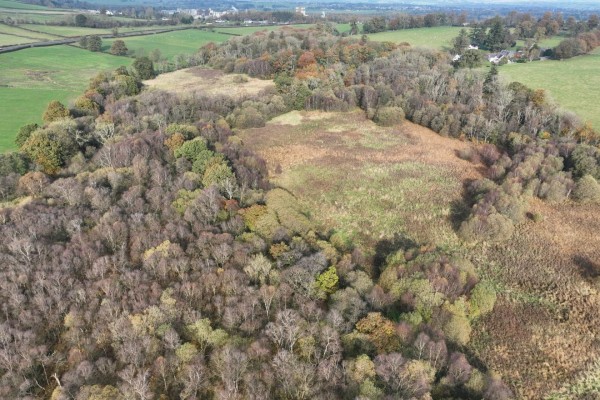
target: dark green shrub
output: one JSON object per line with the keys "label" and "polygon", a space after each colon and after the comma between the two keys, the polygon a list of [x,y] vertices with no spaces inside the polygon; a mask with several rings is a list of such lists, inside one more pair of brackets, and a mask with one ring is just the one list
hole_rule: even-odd
{"label": "dark green shrub", "polygon": [[470,218],[462,223],[459,232],[460,235],[464,240],[472,242],[483,241],[501,241],[509,239],[512,235],[514,231],[514,226],[510,219],[498,213],[495,212],[488,215],[474,215]]}
{"label": "dark green shrub", "polygon": [[595,178],[590,175],[586,175],[578,181],[576,185],[575,189],[573,193],[573,197],[578,201],[584,203],[600,203],[600,185]]}
{"label": "dark green shrub", "polygon": [[378,124],[384,126],[391,126],[396,125],[402,122],[405,117],[405,113],[401,107],[380,107],[377,111],[375,115],[374,121]]}

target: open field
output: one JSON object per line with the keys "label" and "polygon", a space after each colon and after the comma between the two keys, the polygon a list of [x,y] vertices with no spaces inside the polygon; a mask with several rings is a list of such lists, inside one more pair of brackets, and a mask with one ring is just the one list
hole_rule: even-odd
{"label": "open field", "polygon": [[232,27],[222,28],[214,27],[214,31],[218,33],[223,33],[233,35],[238,35],[242,36],[255,33],[256,32],[264,31],[266,32],[277,31],[281,29],[288,29],[293,28],[306,29],[310,28],[314,26],[313,24],[296,24],[294,25],[289,25],[267,26],[248,26]]}
{"label": "open field", "polygon": [[[39,120],[48,102],[54,98],[66,102],[73,99],[83,92],[90,78],[104,70],[112,70],[122,65],[130,66],[132,59],[114,56],[104,53],[95,53],[72,46],[52,46],[54,47],[30,49],[0,55],[0,99],[2,115],[11,115],[11,118],[5,118],[0,121],[0,152],[14,148],[12,141],[19,127],[27,123]],[[197,30],[187,30],[141,37],[124,38],[129,49],[135,52],[142,49],[148,53],[158,47],[164,56],[170,58],[182,53],[193,53],[201,46],[211,41],[221,42],[230,39],[229,35]],[[108,51],[113,40],[104,40],[104,50]],[[247,86],[249,91],[254,84],[252,80]],[[0,25],[1,29],[12,29],[14,28]],[[0,35],[0,44],[4,37],[10,35]],[[13,29],[26,32],[17,28]]]}
{"label": "open field", "polygon": [[[563,36],[558,35],[543,39],[538,42],[538,45],[543,48],[551,48],[555,47],[562,41],[567,38],[564,36]],[[525,41],[523,40],[517,40],[516,43],[515,49],[521,47],[525,46]]]}
{"label": "open field", "polygon": [[272,81],[258,79],[239,74],[225,74],[219,70],[206,69],[198,67],[194,67],[160,75],[154,79],[145,81],[144,84],[150,87],[176,93],[182,93],[194,91],[198,91],[203,94],[218,95],[225,95],[237,97],[256,94],[270,87],[274,87]]}
{"label": "open field", "polygon": [[39,39],[24,38],[24,37],[12,35],[4,34],[0,33],[0,47],[18,44],[25,44],[39,41]]}
{"label": "open field", "polygon": [[81,27],[69,26],[59,26],[45,25],[29,24],[19,25],[25,28],[58,36],[68,37],[77,36],[97,34],[110,34],[112,29],[101,29]]}
{"label": "open field", "polygon": [[71,46],[53,46],[53,47],[29,49],[0,55],[0,115],[11,117],[0,119],[0,152],[14,147],[12,141],[19,127],[27,123],[39,121],[44,110],[50,100],[57,99],[66,102],[73,99],[83,92],[90,78],[103,70],[111,70],[123,65],[131,64],[131,59],[99,53],[94,53]]}
{"label": "open field", "polygon": [[[40,25],[36,24],[25,24],[19,26],[32,30],[58,36],[67,37],[72,37],[99,34],[97,35],[106,34],[112,34],[112,29],[89,28],[85,27],[65,26]],[[174,27],[168,26],[143,26],[141,27],[122,27],[117,30],[121,33],[151,30],[169,29]]]}
{"label": "open field", "polygon": [[0,34],[11,35],[28,39],[35,41],[39,41],[57,39],[60,37],[51,34],[39,32],[34,32],[21,28],[17,26],[11,26],[3,24],[0,24]]}
{"label": "open field", "polygon": [[553,60],[548,61],[506,65],[500,68],[500,75],[507,81],[518,81],[534,89],[545,89],[550,95],[561,107],[574,112],[584,119],[590,122],[594,128],[600,130],[600,104],[598,100],[598,89],[600,85],[600,48],[591,54],[577,57],[568,60],[558,61]]}
{"label": "open field", "polygon": [[[551,205],[535,199],[530,206],[530,211],[543,215],[543,220],[537,223],[530,221],[520,226],[513,237],[507,242],[492,246],[480,245],[470,251],[474,264],[479,266],[482,273],[503,293],[494,312],[475,329],[477,333],[473,343],[480,358],[489,365],[502,372],[506,379],[514,384],[523,397],[532,399],[543,398],[542,394],[571,386],[580,374],[600,357],[600,264],[599,207],[567,204]],[[597,398],[593,397],[578,397],[571,393],[559,399]],[[519,359],[519,368],[513,362]]]}
{"label": "open field", "polygon": [[408,122],[393,128],[382,128],[367,120],[361,111],[348,113],[294,112],[274,119],[264,128],[241,131],[240,135],[243,141],[266,158],[274,183],[288,189],[297,196],[307,209],[314,210],[314,220],[323,222],[325,230],[334,229],[345,233],[367,249],[380,239],[391,238],[397,233],[409,233],[416,241],[431,242],[454,248],[459,242],[452,226],[452,201],[460,202],[463,180],[479,177],[477,166],[458,158],[454,152],[472,145],[444,138],[426,129]]}
{"label": "open field", "polygon": [[[129,50],[138,54],[141,52],[148,54],[153,50],[159,48],[163,57],[171,59],[180,54],[190,54],[194,53],[202,46],[210,42],[220,43],[229,39],[230,35],[194,29],[144,36],[123,38]],[[103,50],[108,51],[112,43],[115,39],[108,39],[103,41]]]}
{"label": "open field", "polygon": [[15,149],[14,138],[20,127],[26,124],[35,122],[40,123],[42,114],[49,102],[53,100],[58,100],[65,103],[79,95],[79,91],[52,89],[38,89],[14,88],[0,87],[0,115],[10,117],[4,118],[0,122],[0,152]]}
{"label": "open field", "polygon": [[48,8],[46,7],[24,3],[19,2],[10,0],[0,0],[0,8],[16,9],[27,10],[48,10]]}
{"label": "open field", "polygon": [[337,25],[336,23],[336,28],[340,33],[349,32],[351,29],[351,25],[348,23],[338,23]]}
{"label": "open field", "polygon": [[0,11],[0,18],[10,17],[13,21],[17,21],[17,23],[34,23],[39,24],[68,22],[68,21],[72,20],[74,14],[68,13],[52,13],[28,12],[24,12],[20,10],[16,10],[13,12],[9,12],[5,9]]}
{"label": "open field", "polygon": [[368,39],[375,41],[386,41],[398,43],[407,42],[414,47],[423,47],[440,49],[451,46],[451,40],[459,34],[461,27],[451,27],[445,26],[443,27],[423,28],[409,29],[393,31],[389,31],[368,35]]}
{"label": "open field", "polygon": [[[350,113],[293,112],[274,119],[263,128],[243,130],[238,133],[244,143],[267,159],[272,182],[292,192],[324,229],[344,232],[363,248],[372,247],[378,240],[391,238],[396,233],[405,233],[418,243],[429,242],[471,259],[481,277],[495,286],[499,296],[496,309],[475,326],[468,351],[502,376],[522,398],[539,399],[562,388],[565,394],[600,355],[600,317],[597,311],[600,306],[600,221],[597,217],[600,207],[565,204],[552,205],[534,199],[528,211],[544,216],[541,222],[528,221],[518,226],[515,234],[508,242],[467,247],[456,237],[454,216],[461,208],[463,183],[487,173],[482,165],[469,163],[458,158],[455,153],[471,144],[442,137],[429,130],[407,122],[392,128],[382,128],[365,119],[361,111]],[[570,393],[559,399],[579,398]]]}

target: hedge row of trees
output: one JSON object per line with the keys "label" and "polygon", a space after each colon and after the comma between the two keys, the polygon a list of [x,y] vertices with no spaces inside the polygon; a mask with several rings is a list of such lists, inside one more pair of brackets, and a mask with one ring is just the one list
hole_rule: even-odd
{"label": "hedge row of trees", "polygon": [[553,50],[553,56],[557,59],[566,59],[591,52],[596,48],[600,46],[600,29],[596,29],[578,35],[574,38],[565,39],[557,46]]}
{"label": "hedge row of trees", "polygon": [[390,30],[391,31],[426,27],[447,26],[460,26],[467,22],[467,17],[466,13],[457,14],[453,13],[430,13],[423,15],[399,14],[389,17],[375,17],[368,20],[363,23],[363,34],[382,32]]}

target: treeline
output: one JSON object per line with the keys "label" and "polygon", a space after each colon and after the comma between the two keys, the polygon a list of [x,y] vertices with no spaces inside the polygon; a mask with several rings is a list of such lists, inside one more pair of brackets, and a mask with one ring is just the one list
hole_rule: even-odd
{"label": "treeline", "polygon": [[73,17],[69,16],[62,18],[59,16],[55,19],[50,20],[42,23],[37,19],[28,17],[25,15],[12,15],[8,14],[2,16],[2,22],[9,25],[22,24],[42,25],[63,26],[75,26],[102,29],[117,29],[123,27],[165,26],[165,27],[177,25],[180,22],[177,16],[165,21],[161,19],[132,19],[128,20],[118,19],[113,19],[110,17],[99,17],[92,15],[79,14]]}
{"label": "treeline", "polygon": [[[561,13],[553,14],[548,12],[539,18],[535,18],[530,15],[513,12],[504,18],[496,17],[479,24],[473,24],[468,43],[490,51],[497,51],[513,47],[516,43],[516,39],[525,40],[525,46],[523,50],[528,58],[533,59],[542,55],[559,59],[565,59],[590,52],[600,45],[600,34],[598,28],[600,24],[600,17],[595,14],[590,16],[587,21],[576,21],[574,17],[570,17],[565,21]],[[544,53],[540,53],[540,46],[536,43],[544,39],[561,33],[565,35],[571,36],[562,41],[559,45],[551,49],[545,49]],[[464,46],[465,40],[463,39],[458,42]]]}
{"label": "treeline", "polygon": [[[122,69],[95,77],[87,91],[69,108],[53,101],[44,114],[44,126],[25,126],[17,139],[21,152],[0,156],[4,200],[15,199],[15,205],[0,209],[0,232],[5,239],[0,244],[0,300],[3,316],[0,326],[0,397],[19,399],[265,399],[426,398],[437,397],[508,399],[513,395],[500,378],[463,350],[470,340],[472,322],[493,310],[496,296],[492,288],[479,280],[471,263],[430,246],[423,246],[402,238],[385,245],[377,263],[371,263],[344,235],[318,233],[306,213],[288,192],[269,186],[265,162],[245,148],[226,122],[239,126],[265,123],[245,120],[253,108],[263,118],[287,111],[299,101],[287,103],[278,91],[238,100],[196,93],[181,97],[160,91],[140,92],[140,71]],[[279,87],[294,90],[296,80],[280,78]],[[305,56],[302,69],[313,64]]]}
{"label": "treeline", "polygon": [[588,32],[582,33],[573,38],[566,39],[553,49],[553,56],[557,59],[567,59],[576,56],[586,54],[593,51],[595,49],[600,46],[600,29],[595,29]]}
{"label": "treeline", "polygon": [[363,34],[382,32],[388,30],[392,31],[397,30],[417,28],[443,26],[461,26],[468,21],[466,12],[461,14],[449,13],[430,13],[425,15],[399,14],[389,17],[382,16],[373,18],[368,20],[363,23]]}
{"label": "treeline", "polygon": [[494,22],[499,21],[504,26],[512,29],[516,38],[521,39],[534,39],[539,40],[545,37],[550,37],[562,32],[567,35],[574,37],[582,33],[598,28],[600,25],[600,17],[596,14],[590,15],[587,20],[577,20],[573,15],[565,19],[562,13],[558,13],[546,12],[538,18],[529,13],[521,13],[516,11],[512,11],[505,16],[497,16],[476,24],[476,26],[482,25],[490,28]]}

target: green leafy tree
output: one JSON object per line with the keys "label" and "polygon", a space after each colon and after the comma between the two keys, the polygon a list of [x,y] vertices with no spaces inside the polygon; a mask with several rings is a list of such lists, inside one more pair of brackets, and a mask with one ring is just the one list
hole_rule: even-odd
{"label": "green leafy tree", "polygon": [[28,124],[21,127],[15,139],[15,142],[19,148],[24,144],[34,131],[38,129],[39,125],[35,123],[31,123],[33,124]]}
{"label": "green leafy tree", "polygon": [[484,46],[486,39],[487,34],[487,30],[485,26],[481,25],[476,25],[473,29],[470,34],[471,44],[481,47]]}
{"label": "green leafy tree", "polygon": [[496,93],[498,89],[498,67],[493,63],[486,77],[483,84],[483,94],[489,96],[490,96]]}
{"label": "green leafy tree", "polygon": [[88,36],[81,36],[79,40],[79,45],[83,48],[87,49],[88,44]]}
{"label": "green leafy tree", "polygon": [[554,58],[559,59],[566,59],[571,58],[580,54],[583,52],[581,48],[581,42],[577,39],[573,38],[569,38],[562,41],[553,50]]}
{"label": "green leafy tree", "polygon": [[199,352],[195,345],[191,343],[184,343],[176,349],[175,353],[179,361],[184,364],[187,364],[197,356]]}
{"label": "green leafy tree", "polygon": [[222,345],[226,342],[228,335],[223,329],[214,329],[211,325],[211,319],[205,318],[196,321],[192,324],[185,326],[188,332],[195,343],[197,344],[200,351],[204,352],[208,346],[217,347]]}
{"label": "green leafy tree", "polygon": [[485,39],[485,47],[490,50],[495,51],[502,50],[505,46],[505,29],[502,21],[499,17],[494,19]]}
{"label": "green leafy tree", "polygon": [[495,290],[488,284],[480,282],[472,289],[469,301],[469,318],[474,319],[486,314],[493,310],[497,297]]}
{"label": "green leafy tree", "polygon": [[154,78],[156,74],[155,74],[153,62],[148,57],[142,56],[143,57],[136,58],[133,64],[133,67],[139,79],[143,80],[150,79]]}
{"label": "green leafy tree", "polygon": [[62,166],[74,155],[77,150],[77,144],[74,139],[74,133],[76,126],[73,121],[59,121],[51,124],[45,129],[39,129],[33,132],[30,137],[26,140],[21,149],[29,158],[38,164],[44,172],[51,175],[57,173]]}
{"label": "green leafy tree", "polygon": [[21,150],[40,166],[45,173],[52,174],[58,172],[63,162],[63,150],[61,144],[45,131],[36,131],[22,146]]}
{"label": "green leafy tree", "polygon": [[469,49],[464,52],[459,60],[458,59],[457,66],[460,68],[477,68],[481,66],[483,62],[483,57],[480,51],[473,49]]}
{"label": "green leafy tree", "polygon": [[75,17],[75,22],[76,26],[81,27],[85,26],[87,22],[87,17],[83,14],[77,14]]}
{"label": "green leafy tree", "polygon": [[45,112],[44,111],[43,118],[44,122],[48,123],[64,118],[68,117],[70,114],[68,109],[59,101],[53,100],[48,105]]}
{"label": "green leafy tree", "polygon": [[0,177],[10,175],[8,174],[15,173],[21,175],[25,174],[29,168],[29,161],[26,156],[18,152],[8,152],[0,155]]}
{"label": "green leafy tree", "polygon": [[224,188],[228,180],[233,182],[234,178],[233,173],[228,165],[223,161],[219,158],[215,157],[213,162],[209,162],[205,170],[202,180],[202,184],[206,187],[213,185],[217,186],[217,188],[222,189]]}
{"label": "green leafy tree", "polygon": [[113,42],[113,43],[110,50],[111,54],[119,56],[123,56],[127,54],[128,50],[127,46],[123,40],[117,40]]}
{"label": "green leafy tree", "polygon": [[453,39],[453,49],[456,54],[463,54],[467,49],[471,43],[471,40],[466,29],[461,29],[458,36],[457,37]]}
{"label": "green leafy tree", "polygon": [[578,181],[575,189],[573,194],[575,199],[583,203],[600,203],[600,185],[593,176],[589,175],[585,175]]}
{"label": "green leafy tree", "polygon": [[122,95],[128,96],[132,96],[140,93],[141,86],[141,82],[133,76],[125,75],[116,75],[115,80],[117,86],[120,90]]}
{"label": "green leafy tree", "polygon": [[332,266],[318,276],[316,280],[316,286],[320,297],[324,298],[328,295],[333,293],[337,290],[339,279],[336,268]]}
{"label": "green leafy tree", "polygon": [[465,345],[469,342],[472,329],[468,318],[467,317],[467,305],[463,298],[458,298],[453,304],[447,303],[444,305],[444,309],[447,314],[447,318],[443,328],[444,332],[449,339],[461,345]]}
{"label": "green leafy tree", "polygon": [[403,121],[405,117],[405,113],[401,107],[379,107],[375,115],[374,120],[377,124],[384,126],[391,126],[399,124]]}
{"label": "green leafy tree", "polygon": [[92,35],[87,38],[87,49],[93,52],[97,52],[101,51],[102,47],[102,39],[97,35]]}
{"label": "green leafy tree", "polygon": [[161,60],[162,56],[161,50],[157,48],[157,49],[152,50],[149,55],[150,60],[154,62],[157,62]]}
{"label": "green leafy tree", "polygon": [[[125,398],[118,389],[114,387],[109,385],[105,386],[97,385],[91,386],[83,386],[80,391],[77,397],[77,400],[81,399],[92,400],[124,400]],[[66,392],[64,397],[67,397]]]}
{"label": "green leafy tree", "polygon": [[76,99],[74,104],[75,108],[81,112],[88,114],[96,114],[100,111],[99,105],[92,100],[88,97],[84,96],[80,96],[80,97]]}

